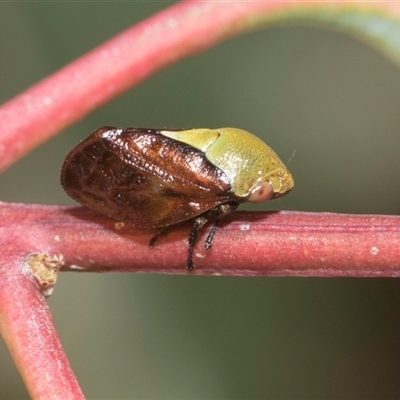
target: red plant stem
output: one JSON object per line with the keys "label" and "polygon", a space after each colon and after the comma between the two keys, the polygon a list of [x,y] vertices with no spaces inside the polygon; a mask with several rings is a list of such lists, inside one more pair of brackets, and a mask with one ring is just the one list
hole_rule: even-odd
{"label": "red plant stem", "polygon": [[139,231],[126,224],[123,226],[82,207],[70,207],[10,204],[2,203],[0,207],[1,224],[0,241],[18,239],[25,252],[47,252],[51,254],[63,254],[66,265],[65,269],[98,272],[110,271],[119,272],[142,272],[183,274],[251,276],[316,276],[323,277],[344,276],[367,277],[377,276],[394,277],[400,276],[400,216],[289,212],[236,212],[225,219],[217,232],[212,249],[206,252],[203,247],[206,231],[202,232],[195,250],[195,271],[189,272],[185,269],[189,223],[185,224],[158,241],[154,248],[149,248],[148,243],[155,231]]}
{"label": "red plant stem", "polygon": [[[286,10],[291,10],[296,7],[300,10],[310,7],[324,7],[324,2],[294,1],[280,0],[274,1],[212,2],[205,0],[198,0],[177,4],[133,27],[125,31],[26,91],[0,108],[0,172],[32,149],[67,126],[77,121],[94,109],[163,68],[182,58],[200,52],[225,39],[239,33],[253,29],[273,19],[273,15],[278,15]],[[400,7],[396,2],[373,1],[363,6],[399,13]],[[337,1],[329,1],[329,7],[343,8],[351,6],[352,2]]]}
{"label": "red plant stem", "polygon": [[0,332],[31,397],[35,399],[84,399],[84,396],[72,371],[57,334],[50,311],[43,296],[31,276],[25,264],[23,254],[26,254],[28,249],[24,248],[18,249],[15,242],[8,240],[4,236],[5,231],[1,228],[2,258],[0,268]]}

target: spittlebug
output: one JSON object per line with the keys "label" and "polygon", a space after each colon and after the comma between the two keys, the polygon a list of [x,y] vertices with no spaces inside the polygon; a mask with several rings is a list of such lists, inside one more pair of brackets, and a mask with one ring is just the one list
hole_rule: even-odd
{"label": "spittlebug", "polygon": [[149,243],[153,246],[157,238],[170,230],[172,226],[193,218],[193,224],[188,238],[189,246],[186,266],[190,270],[194,269],[193,252],[198,233],[210,219],[214,221],[205,243],[206,250],[211,247],[219,219],[237,208],[240,203],[247,202],[259,203],[285,195],[293,186],[292,176],[273,150],[251,133],[235,128],[203,129],[160,129],[103,127],[98,129],[76,146],[67,156],[62,168],[61,183],[68,195],[81,204],[116,220],[126,222],[138,227],[156,229],[157,233]]}

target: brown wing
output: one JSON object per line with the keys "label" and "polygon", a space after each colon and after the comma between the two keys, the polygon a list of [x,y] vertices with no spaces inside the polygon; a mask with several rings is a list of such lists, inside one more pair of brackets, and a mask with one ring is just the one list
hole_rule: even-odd
{"label": "brown wing", "polygon": [[171,225],[197,216],[214,207],[227,202],[240,201],[232,192],[226,175],[208,161],[203,153],[190,146],[161,135],[158,130],[135,128],[120,129],[109,127],[104,127],[97,130],[70,152],[65,161],[62,169],[61,180],[64,189],[73,199],[90,208],[115,219],[129,222],[141,227],[153,228]]}

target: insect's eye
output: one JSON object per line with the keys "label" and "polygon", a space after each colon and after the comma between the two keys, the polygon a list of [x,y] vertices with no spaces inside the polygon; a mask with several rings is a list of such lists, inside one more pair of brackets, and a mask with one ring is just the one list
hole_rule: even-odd
{"label": "insect's eye", "polygon": [[271,185],[268,181],[265,181],[253,191],[248,199],[249,202],[256,203],[260,203],[265,202],[269,200],[273,197],[274,194],[273,189]]}

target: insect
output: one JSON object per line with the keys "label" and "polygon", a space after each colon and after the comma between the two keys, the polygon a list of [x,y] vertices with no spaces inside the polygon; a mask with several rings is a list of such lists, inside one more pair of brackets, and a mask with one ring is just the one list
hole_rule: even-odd
{"label": "insect", "polygon": [[186,266],[190,271],[194,268],[193,253],[198,233],[210,219],[213,223],[205,243],[205,249],[210,249],[220,218],[233,211],[243,202],[259,203],[285,195],[293,186],[292,176],[276,154],[261,140],[249,132],[234,128],[204,129],[160,129],[101,127],[76,146],[66,157],[61,171],[61,184],[68,195],[81,204],[116,220],[127,222],[141,228],[151,228],[158,231],[148,244],[153,247],[156,240],[182,221],[194,219],[188,238],[189,245]]}

